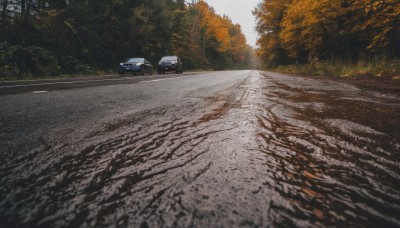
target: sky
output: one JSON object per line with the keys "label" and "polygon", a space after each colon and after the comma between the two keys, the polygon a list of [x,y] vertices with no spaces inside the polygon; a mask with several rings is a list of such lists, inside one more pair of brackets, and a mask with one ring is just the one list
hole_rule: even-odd
{"label": "sky", "polygon": [[257,36],[255,29],[255,19],[252,13],[254,9],[258,4],[261,0],[205,0],[209,5],[213,7],[217,14],[221,15],[226,14],[235,24],[237,23],[241,25],[242,31],[246,37],[248,45],[255,47]]}

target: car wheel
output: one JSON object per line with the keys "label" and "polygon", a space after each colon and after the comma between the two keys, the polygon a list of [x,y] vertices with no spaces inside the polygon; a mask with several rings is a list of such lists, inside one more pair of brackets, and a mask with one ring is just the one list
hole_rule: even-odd
{"label": "car wheel", "polygon": [[151,68],[149,72],[149,75],[153,75],[153,69]]}
{"label": "car wheel", "polygon": [[144,68],[141,68],[140,74],[143,76],[145,75],[145,71]]}
{"label": "car wheel", "polygon": [[179,70],[176,70],[176,74],[179,74]]}

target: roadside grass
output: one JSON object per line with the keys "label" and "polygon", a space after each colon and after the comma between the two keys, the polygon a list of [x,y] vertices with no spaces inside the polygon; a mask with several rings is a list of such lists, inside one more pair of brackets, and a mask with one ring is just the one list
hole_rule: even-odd
{"label": "roadside grass", "polygon": [[0,75],[0,81],[12,81],[29,80],[33,80],[54,79],[63,79],[76,78],[92,76],[107,76],[116,75],[117,73],[116,71],[108,70],[94,70],[96,71],[92,71],[83,73],[70,74],[50,75],[39,75],[41,76],[34,75],[29,73],[24,75],[23,77],[19,76],[17,76],[14,74],[4,75]]}
{"label": "roadside grass", "polygon": [[400,59],[394,60],[376,60],[367,62],[365,61],[360,61],[354,64],[338,61],[319,62],[302,65],[292,65],[280,66],[266,69],[269,70],[283,73],[298,74],[312,76],[325,76],[338,78],[361,77],[391,78],[396,79],[400,79]]}

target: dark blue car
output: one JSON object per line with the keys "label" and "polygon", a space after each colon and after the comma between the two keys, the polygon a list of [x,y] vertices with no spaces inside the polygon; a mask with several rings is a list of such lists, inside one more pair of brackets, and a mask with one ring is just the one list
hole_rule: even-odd
{"label": "dark blue car", "polygon": [[159,61],[158,66],[158,74],[162,74],[168,71],[172,71],[178,73],[176,74],[181,74],[183,73],[182,66],[182,62],[179,57],[175,56],[165,56]]}
{"label": "dark blue car", "polygon": [[153,67],[150,63],[149,61],[148,61],[144,58],[128,58],[125,62],[121,63],[120,62],[119,70],[119,74],[129,73],[133,73],[135,75],[138,73],[142,75],[143,75],[146,73],[148,73],[150,75],[154,74],[153,73]]}

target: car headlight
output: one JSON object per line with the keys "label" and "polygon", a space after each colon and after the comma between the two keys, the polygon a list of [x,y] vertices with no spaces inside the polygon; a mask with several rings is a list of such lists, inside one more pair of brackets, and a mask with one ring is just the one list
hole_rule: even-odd
{"label": "car headlight", "polygon": [[177,64],[177,61],[171,61],[171,64]]}
{"label": "car headlight", "polygon": [[123,66],[123,63],[120,63],[120,66]]}

